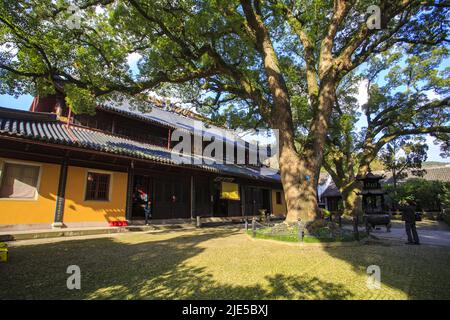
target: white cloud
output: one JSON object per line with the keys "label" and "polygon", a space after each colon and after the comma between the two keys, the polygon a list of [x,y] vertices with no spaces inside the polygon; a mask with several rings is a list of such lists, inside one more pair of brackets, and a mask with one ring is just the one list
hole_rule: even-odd
{"label": "white cloud", "polygon": [[95,12],[97,15],[101,15],[106,13],[105,7],[104,9],[102,6],[98,5],[95,8]]}
{"label": "white cloud", "polygon": [[14,56],[14,60],[18,52],[17,46],[13,43],[11,42],[7,42],[0,45],[0,52],[6,52],[13,56]]}
{"label": "white cloud", "polygon": [[428,90],[430,91],[426,91],[427,98],[433,101],[434,100],[438,100],[442,99],[442,96],[434,91],[432,90]]}
{"label": "white cloud", "polygon": [[[362,106],[368,102],[368,87],[367,89],[368,84],[368,80],[366,79],[362,79],[357,83],[358,91],[356,95],[354,96],[357,100],[359,107],[359,112],[363,113]],[[358,120],[356,124],[356,127],[358,128],[358,132],[362,127],[367,127],[367,122],[365,117],[361,116]]]}
{"label": "white cloud", "polygon": [[136,52],[132,52],[134,53],[129,54],[127,58],[127,62],[130,66],[130,67],[137,64],[137,63],[142,57],[142,55]]}
{"label": "white cloud", "polygon": [[368,101],[368,80],[366,79],[362,79],[364,80],[359,81],[358,86],[358,93],[356,96],[356,98],[360,107],[367,103]]}
{"label": "white cloud", "polygon": [[427,157],[427,161],[438,161],[449,162],[450,158],[442,158],[440,155],[441,150],[440,149],[440,145],[438,144],[439,145],[434,144],[434,142],[435,138],[427,134],[426,139],[426,144],[427,144],[429,148],[427,153],[428,159]]}

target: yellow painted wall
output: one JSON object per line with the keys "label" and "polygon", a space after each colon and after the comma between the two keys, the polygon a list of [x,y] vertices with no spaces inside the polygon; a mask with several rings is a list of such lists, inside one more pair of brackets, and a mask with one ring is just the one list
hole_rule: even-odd
{"label": "yellow painted wall", "polygon": [[[97,170],[79,167],[69,166],[66,189],[66,196],[63,222],[99,222],[125,220],[126,214],[127,173],[108,171]],[[94,172],[107,173],[111,173],[110,184],[110,192],[109,201],[85,201],[85,194],[87,175],[88,171]]]}
{"label": "yellow painted wall", "polygon": [[2,170],[5,161],[34,165],[41,165],[40,176],[38,183],[38,194],[36,199],[27,199],[23,200],[19,199],[0,199],[0,224],[28,224],[53,223],[54,219],[55,206],[59,175],[60,166],[55,164],[38,163],[11,159],[0,158],[0,170]]}
{"label": "yellow painted wall", "polygon": [[[272,211],[274,215],[286,215],[287,210],[284,196],[284,192],[281,190],[272,190]],[[276,192],[281,192],[281,204],[277,204],[276,201]]]}

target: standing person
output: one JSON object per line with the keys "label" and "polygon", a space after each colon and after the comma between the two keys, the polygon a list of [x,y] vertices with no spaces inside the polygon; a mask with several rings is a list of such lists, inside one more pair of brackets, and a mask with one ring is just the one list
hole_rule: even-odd
{"label": "standing person", "polygon": [[407,241],[406,244],[413,244],[420,245],[419,238],[416,228],[416,214],[415,216],[416,209],[415,202],[412,200],[407,200],[407,205],[402,208],[402,218],[405,222],[405,228],[408,239],[408,243]]}
{"label": "standing person", "polygon": [[148,225],[149,225],[148,220],[151,219],[151,201],[147,194],[147,199],[146,204],[144,208],[145,220],[145,224]]}
{"label": "standing person", "polygon": [[135,198],[136,198],[139,205],[143,210],[144,212],[145,221],[145,225],[149,225],[148,221],[151,217],[151,202],[146,192],[142,190],[142,188],[138,185],[136,188]]}

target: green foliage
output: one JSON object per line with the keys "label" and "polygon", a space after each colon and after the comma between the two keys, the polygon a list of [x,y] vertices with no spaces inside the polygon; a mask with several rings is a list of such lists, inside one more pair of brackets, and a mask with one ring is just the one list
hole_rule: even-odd
{"label": "green foliage", "polygon": [[[58,0],[32,0],[28,1],[2,1],[0,5],[0,80],[0,92],[11,94],[46,94],[57,87],[57,82],[70,83],[90,92],[95,98],[118,92],[132,95],[150,90],[165,90],[166,83],[184,100],[199,108],[200,112],[211,116],[219,122],[237,126],[253,127],[268,122],[262,115],[264,104],[271,105],[274,99],[268,88],[267,75],[263,68],[261,55],[252,33],[248,31],[248,23],[240,1],[210,1],[186,0],[174,2],[162,0],[118,1]],[[302,134],[308,129],[316,107],[308,99],[308,88],[317,94],[306,82],[304,43],[300,40],[291,22],[297,22],[313,46],[311,67],[317,70],[320,60],[320,44],[326,35],[335,6],[332,0],[296,2],[278,0],[261,2],[255,10],[261,17],[271,37],[290,96],[295,128]],[[414,4],[404,17],[408,22],[396,31],[395,36],[406,41],[429,39],[437,42],[446,35],[446,29],[438,27],[445,17],[445,10]],[[358,1],[344,18],[333,41],[334,51],[339,54],[350,42],[360,28],[366,24],[359,18],[374,1]],[[429,76],[428,86],[447,86],[448,82],[435,68],[438,56],[445,55],[443,47],[438,47],[429,55],[421,54],[418,58],[407,60],[411,70],[415,71],[417,81]],[[380,40],[377,45],[385,44],[388,48],[401,41],[384,35],[393,31],[398,19],[391,19],[388,27],[365,39],[360,45],[366,49],[380,39],[391,39],[389,43]],[[82,99],[71,99],[75,111],[88,110],[85,106],[74,106],[90,99],[87,95]],[[137,67],[132,69],[128,63],[130,55],[140,56]],[[79,16],[80,27],[71,28],[67,23]],[[74,16],[68,9],[70,4],[80,8]],[[386,4],[385,12],[396,7],[398,3]],[[296,17],[292,20],[286,16],[286,11],[292,11]],[[410,51],[418,53],[420,44],[416,44]],[[355,61],[356,67],[362,62]]]}
{"label": "green foliage", "polygon": [[69,84],[64,87],[65,96],[65,100],[68,107],[69,106],[75,114],[86,113],[95,114],[96,101],[95,98],[89,90],[85,89]]}
{"label": "green foliage", "polygon": [[[332,115],[323,164],[338,187],[351,189],[357,187],[356,175],[365,174],[371,166],[373,170],[384,169],[392,171],[396,180],[405,177],[408,168],[418,175],[422,174],[421,163],[426,160],[427,146],[424,142],[424,134],[430,134],[436,138],[436,143],[440,143],[444,155],[448,150],[448,133],[450,129],[450,108],[448,95],[450,88],[448,81],[446,62],[448,58],[448,47],[442,44],[424,46],[416,42],[397,46],[371,57],[363,69],[357,71],[359,76],[349,74],[357,81],[363,79],[368,89],[368,101],[362,108],[362,114],[357,113],[359,107],[355,101],[346,100],[345,77],[338,90],[338,104]],[[368,124],[357,131],[356,122],[363,120]]]}
{"label": "green foliage", "polygon": [[[422,168],[422,163],[427,159],[427,154],[428,146],[422,142],[422,139],[415,141],[404,139],[398,139],[386,145],[379,157],[384,166],[385,169],[391,171],[394,181],[394,186],[399,179],[402,179],[408,176],[407,169],[411,170],[412,174],[418,176],[422,176],[425,172]],[[402,151],[402,155],[398,153]]]}
{"label": "green foliage", "polygon": [[[91,112],[94,98],[106,99],[118,93],[134,95],[151,90],[177,96],[217,122],[235,127],[250,128],[269,125],[267,110],[271,110],[274,98],[270,92],[267,73],[263,66],[263,56],[258,49],[261,45],[248,30],[249,22],[240,1],[210,1],[186,0],[174,2],[162,0],[149,0],[118,2],[107,0],[98,1],[76,0],[32,0],[28,1],[3,1],[0,5],[0,43],[5,45],[0,52],[0,93],[17,94],[48,94],[65,87],[73,93],[76,85],[80,97],[71,96],[67,99],[75,112]],[[310,66],[317,71],[320,63],[321,41],[325,38],[335,6],[333,1],[318,1],[294,2],[279,0],[263,2],[253,8],[263,21],[273,42],[283,79],[289,91],[294,126],[298,136],[298,142],[303,145],[318,106],[312,104],[310,95],[317,95],[319,91],[306,81],[305,46],[294,27],[300,25],[305,35],[313,45]],[[365,39],[361,44],[364,49],[376,44],[391,47],[398,43],[415,41],[404,49],[411,54],[405,55],[398,51],[380,58],[368,51],[368,57],[373,57],[373,71],[402,60],[388,72],[389,83],[386,87],[403,86],[406,80],[412,82],[411,87],[423,82],[422,88],[435,89],[445,96],[449,78],[436,68],[442,58],[447,55],[447,49],[439,44],[439,39],[446,37],[446,30],[437,28],[445,17],[445,10],[431,7],[427,8],[415,4],[405,15],[406,23],[395,29],[396,19],[392,19],[388,27]],[[333,134],[345,143],[345,147],[331,150],[332,158],[339,156],[339,149],[344,153],[356,150],[358,143],[354,132],[350,132],[357,120],[354,96],[356,75],[343,70],[338,82],[338,105],[332,120]],[[333,41],[333,52],[341,53],[364,24],[359,18],[374,1],[358,1],[344,18]],[[384,87],[377,93],[374,87],[368,109],[378,112],[393,99],[383,99]],[[420,116],[421,120],[442,118],[446,115],[436,109]],[[416,41],[429,39],[437,42],[433,50],[424,50],[425,46]],[[130,68],[128,61],[130,55],[139,56],[136,68]],[[79,17],[80,26],[73,28],[67,24],[75,17]],[[80,8],[74,16],[68,9],[70,4]],[[398,4],[386,5],[385,14]],[[395,38],[385,36],[396,29]],[[286,15],[289,10],[294,13],[293,20]],[[355,68],[362,63],[354,60]],[[406,124],[409,119],[401,115]]]}
{"label": "green foliage", "polygon": [[[319,243],[342,242],[348,242],[355,241],[353,233],[349,233],[344,236],[334,238],[330,237],[323,237],[325,236],[319,237],[310,235],[306,235],[303,239],[303,243]],[[295,234],[287,235],[269,235],[260,233],[256,233],[256,238],[289,242],[299,242],[298,238]],[[364,232],[360,232],[360,240],[368,235]]]}
{"label": "green foliage", "polygon": [[450,191],[450,182],[430,181],[422,179],[408,179],[406,182],[399,184],[395,190],[392,185],[388,185],[383,188],[388,192],[389,198],[392,204],[401,203],[407,200],[414,200],[417,204],[418,210],[433,211],[439,211],[443,207],[449,207]]}
{"label": "green foliage", "polygon": [[439,195],[439,199],[442,207],[450,211],[450,182],[446,183],[443,183],[442,186],[441,192]]}
{"label": "green foliage", "polygon": [[443,221],[447,223],[450,227],[450,209],[446,209],[443,213],[442,217]]}
{"label": "green foliage", "polygon": [[[318,220],[309,223],[304,230],[305,234],[302,242],[306,243],[335,242],[344,242],[355,241],[353,231],[339,228],[337,224],[323,220]],[[256,230],[256,238],[263,239],[267,239],[290,242],[299,242],[299,234],[297,225],[289,225],[282,223],[283,224],[278,224],[272,227],[261,228]],[[367,233],[360,232],[360,238],[366,237]],[[246,234],[252,236],[252,230],[248,230]]]}
{"label": "green foliage", "polygon": [[[378,80],[384,75],[384,86],[372,85],[369,92],[369,100],[366,106],[366,112],[371,115],[368,119],[377,119],[373,126],[378,126],[377,131],[384,132],[386,136],[395,135],[407,135],[409,131],[419,134],[421,128],[448,126],[450,114],[448,99],[450,87],[444,62],[448,57],[449,52],[447,46],[428,47],[417,52],[413,46],[405,46],[384,54],[379,58],[374,57],[371,61],[371,66],[366,75]],[[442,103],[438,103],[439,97],[442,97]],[[413,55],[409,52],[413,50]],[[437,97],[437,101],[433,101]]]}
{"label": "green foliage", "polygon": [[[127,55],[137,50],[136,46],[119,36],[109,21],[110,16],[100,2],[72,1],[30,0],[32,1],[1,1],[0,9],[0,93],[19,95],[24,94],[40,95],[44,96],[66,87],[71,96],[67,99],[74,112],[92,112],[92,97],[105,96],[116,90],[130,91],[136,89],[127,60]],[[68,9],[71,4],[80,7],[75,15],[80,17],[80,27],[70,28],[73,16]],[[83,96],[75,97],[75,93]]]}
{"label": "green foliage", "polygon": [[322,208],[321,211],[323,215],[324,218],[329,218],[331,216],[331,212],[328,210],[324,208]]}
{"label": "green foliage", "polygon": [[323,219],[319,219],[314,221],[308,222],[305,227],[306,230],[306,234],[314,236],[321,238],[331,238],[343,235],[344,230],[340,228],[338,224]]}

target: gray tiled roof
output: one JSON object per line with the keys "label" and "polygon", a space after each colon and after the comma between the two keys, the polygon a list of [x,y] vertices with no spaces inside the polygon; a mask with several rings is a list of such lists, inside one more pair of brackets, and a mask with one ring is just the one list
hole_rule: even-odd
{"label": "gray tiled roof", "polygon": [[339,190],[333,181],[332,181],[323,193],[322,192],[321,198],[330,197],[342,196]]}
{"label": "gray tiled roof", "polygon": [[[423,176],[417,176],[413,174],[411,170],[408,170],[408,176],[405,178],[400,180],[399,182],[403,182],[407,180],[416,178],[423,179],[430,181],[435,181],[450,182],[450,164],[444,165],[433,167],[425,167],[423,168],[425,171]],[[383,181],[385,183],[393,183],[392,174],[387,172],[385,173],[386,177]]]}
{"label": "gray tiled roof", "polygon": [[[143,159],[171,165],[180,165],[172,159],[170,151],[161,147],[153,145],[82,127],[71,125],[69,128],[65,123],[58,121],[54,115],[15,110],[0,107],[0,136],[12,136],[26,139],[76,147],[109,153],[130,156],[137,159]],[[280,177],[278,174],[268,175],[262,175],[259,168],[255,168],[242,165],[212,163],[214,164],[181,164],[185,166],[195,167],[207,171],[275,182],[280,182]]]}
{"label": "gray tiled roof", "polygon": [[[113,103],[100,105],[99,108],[124,114],[128,116],[144,120],[171,128],[176,129],[181,129],[193,134],[195,122],[202,123],[202,121],[185,116],[178,113],[169,111],[157,106],[152,106],[148,112],[142,112],[131,106],[126,99],[119,104]],[[222,138],[230,136],[234,137],[237,143],[243,146],[245,141],[232,130],[220,127],[210,124],[206,124],[203,128],[203,135],[213,137],[218,136]]]}
{"label": "gray tiled roof", "polygon": [[[408,171],[408,176],[405,178],[398,181],[400,183],[404,182],[411,179],[422,179],[430,181],[435,181],[450,182],[450,164],[433,167],[425,167],[425,172],[423,176],[417,176],[412,174],[411,170]],[[328,197],[332,197],[341,196],[340,192],[333,181],[332,181],[323,193],[322,192],[321,198]],[[392,174],[391,172],[383,171],[378,171],[374,173],[378,175],[383,175],[384,177],[381,181],[382,184],[393,184]]]}

